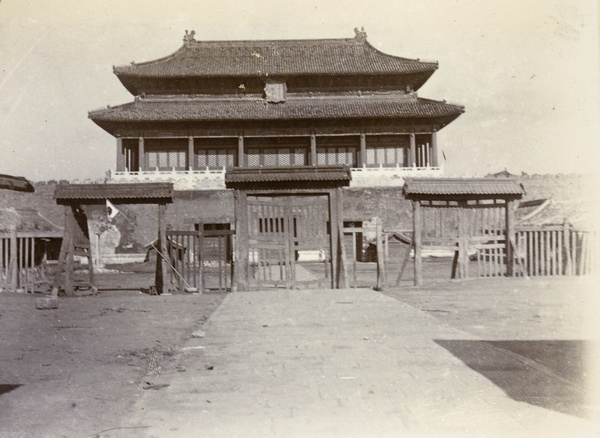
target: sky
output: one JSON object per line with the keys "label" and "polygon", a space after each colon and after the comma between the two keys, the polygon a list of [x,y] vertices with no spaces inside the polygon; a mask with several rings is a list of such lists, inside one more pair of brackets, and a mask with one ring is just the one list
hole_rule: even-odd
{"label": "sky", "polygon": [[596,173],[600,156],[600,92],[598,30],[598,5],[596,0],[347,0],[285,0],[215,0],[125,0],[0,0],[0,174],[21,175],[33,181],[53,179],[80,180],[100,178],[116,166],[116,140],[88,119],[88,111],[134,100],[112,72],[112,66],[153,60],[170,54],[180,48],[185,30],[195,30],[197,40],[352,38],[356,27],[364,26],[370,44],[390,55],[439,61],[439,68],[419,92],[418,96],[465,105],[465,113],[438,133],[438,143],[447,176],[480,176],[506,169],[514,174]]}

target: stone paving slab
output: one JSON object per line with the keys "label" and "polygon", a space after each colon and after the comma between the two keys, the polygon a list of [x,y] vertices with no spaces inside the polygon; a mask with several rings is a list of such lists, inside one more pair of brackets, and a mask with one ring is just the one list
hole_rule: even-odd
{"label": "stone paving slab", "polygon": [[206,337],[190,340],[183,348],[175,368],[162,373],[157,384],[170,385],[156,391],[146,391],[128,426],[137,428],[124,430],[122,436],[169,437],[205,436],[210,437],[359,437],[434,436],[600,436],[600,427],[591,421],[514,400],[489,380],[469,367],[443,346],[445,341],[478,341],[477,337],[444,324],[434,317],[411,306],[370,290],[245,291],[228,295],[204,327]]}

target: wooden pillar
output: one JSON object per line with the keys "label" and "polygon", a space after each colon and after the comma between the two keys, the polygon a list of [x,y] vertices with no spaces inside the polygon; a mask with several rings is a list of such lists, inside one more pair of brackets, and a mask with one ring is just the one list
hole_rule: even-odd
{"label": "wooden pillar", "polygon": [[18,285],[18,265],[17,267],[18,262],[17,258],[18,252],[17,235],[17,231],[14,226],[10,231],[10,259],[9,264],[10,292],[16,292]]}
{"label": "wooden pillar", "polygon": [[361,133],[360,138],[360,147],[359,166],[361,167],[365,167],[366,165],[367,160],[366,141],[366,135]]}
{"label": "wooden pillar", "polygon": [[236,229],[236,241],[235,250],[233,255],[234,259],[234,276],[233,283],[237,284],[237,289],[241,291],[245,291],[249,289],[249,271],[248,267],[249,259],[249,234],[248,217],[247,194],[238,189],[234,189],[234,196],[235,225]]}
{"label": "wooden pillar", "polygon": [[458,278],[467,278],[468,274],[468,237],[468,227],[466,215],[467,215],[466,203],[459,206],[458,213]]}
{"label": "wooden pillar", "polygon": [[340,288],[349,288],[349,282],[345,244],[343,233],[343,191],[341,187],[337,187],[335,190],[337,217],[337,224],[339,252],[339,256],[338,267],[340,280],[339,285]]}
{"label": "wooden pillar", "polygon": [[422,229],[422,214],[420,202],[419,200],[413,200],[413,225],[414,265],[414,286],[422,286],[422,261],[421,257],[422,243],[421,239]]}
{"label": "wooden pillar", "polygon": [[188,154],[187,158],[188,158],[187,166],[189,170],[193,170],[194,169],[196,164],[195,160],[194,137],[190,136],[188,138]]}
{"label": "wooden pillar", "polygon": [[510,277],[514,276],[514,256],[515,234],[514,215],[515,205],[515,201],[511,199],[512,200],[506,200],[505,208],[506,208],[505,216],[506,228],[505,232],[506,258],[506,275]]}
{"label": "wooden pillar", "polygon": [[437,137],[437,132],[433,131],[431,135],[431,145],[430,160],[429,165],[432,167],[437,167],[439,162],[438,152]]}
{"label": "wooden pillar", "polygon": [[[143,171],[147,170],[146,165],[145,150],[144,139],[143,137],[139,137],[138,142],[138,161],[139,171]],[[134,171],[136,170],[134,169],[130,169]]]}
{"label": "wooden pillar", "polygon": [[573,262],[571,250],[571,241],[570,236],[571,238],[570,224],[565,217],[563,225],[563,245],[565,253],[566,264],[564,274],[568,276],[573,275]]}
{"label": "wooden pillar", "polygon": [[414,133],[410,133],[410,152],[409,161],[410,161],[409,165],[413,167],[416,167],[416,138]]}
{"label": "wooden pillar", "polygon": [[382,221],[378,216],[376,219],[376,235],[377,257],[377,281],[376,290],[381,291],[385,289],[386,282],[385,267],[385,257],[383,247],[383,235],[382,237],[383,230]]}
{"label": "wooden pillar", "polygon": [[239,167],[243,167],[247,164],[245,163],[244,144],[244,137],[240,135],[239,137],[238,135],[238,162],[237,166]]}
{"label": "wooden pillar", "polygon": [[310,136],[310,162],[312,166],[317,166],[318,164],[317,148],[316,141],[316,137],[313,133]]}
{"label": "wooden pillar", "polygon": [[124,172],[125,170],[126,165],[125,154],[123,147],[123,142],[121,137],[117,137],[116,154],[116,171],[119,172]]}
{"label": "wooden pillar", "polygon": [[155,284],[156,291],[159,295],[165,292],[166,262],[164,258],[167,255],[166,242],[166,203],[162,202],[158,204],[158,237],[157,248],[158,250],[156,263]]}
{"label": "wooden pillar", "polygon": [[340,288],[339,264],[338,266],[339,259],[338,255],[339,253],[338,244],[339,234],[337,230],[338,224],[339,222],[338,215],[337,196],[335,190],[329,190],[329,204],[330,238],[331,272],[332,283],[331,288]]}

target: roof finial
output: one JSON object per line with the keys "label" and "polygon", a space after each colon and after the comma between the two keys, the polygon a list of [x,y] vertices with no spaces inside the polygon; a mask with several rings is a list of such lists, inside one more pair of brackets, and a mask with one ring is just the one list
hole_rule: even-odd
{"label": "roof finial", "polygon": [[195,32],[193,29],[189,34],[187,29],[186,31],[185,29],[185,34],[183,38],[184,43],[185,45],[189,45],[190,43],[195,42],[195,37],[194,39],[195,33]]}
{"label": "roof finial", "polygon": [[360,31],[357,26],[354,30],[355,34],[355,39],[360,41],[364,41],[367,39],[367,35],[362,26]]}

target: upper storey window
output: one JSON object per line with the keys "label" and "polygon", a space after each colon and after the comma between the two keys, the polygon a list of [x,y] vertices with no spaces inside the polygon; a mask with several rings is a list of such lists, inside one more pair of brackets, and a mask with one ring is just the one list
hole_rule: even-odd
{"label": "upper storey window", "polygon": [[280,80],[276,80],[268,79],[266,82],[264,92],[265,90],[265,98],[267,102],[274,103],[278,103],[285,102],[286,98],[287,87],[285,82]]}
{"label": "upper storey window", "polygon": [[169,170],[173,169],[180,170],[185,170],[187,167],[187,139],[146,139],[146,152],[147,168],[151,170],[157,169],[160,170]]}

